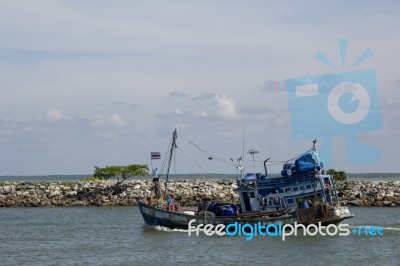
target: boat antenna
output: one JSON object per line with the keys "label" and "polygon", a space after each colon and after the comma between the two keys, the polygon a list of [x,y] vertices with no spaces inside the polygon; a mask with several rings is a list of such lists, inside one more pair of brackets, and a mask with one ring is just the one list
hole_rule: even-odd
{"label": "boat antenna", "polygon": [[244,162],[245,159],[245,117],[244,104],[244,100],[243,98],[242,107],[242,156]]}
{"label": "boat antenna", "polygon": [[252,149],[248,151],[249,152],[247,153],[252,155],[253,165],[254,170],[253,174],[254,173],[256,172],[255,167],[255,154],[260,153],[259,151]]}

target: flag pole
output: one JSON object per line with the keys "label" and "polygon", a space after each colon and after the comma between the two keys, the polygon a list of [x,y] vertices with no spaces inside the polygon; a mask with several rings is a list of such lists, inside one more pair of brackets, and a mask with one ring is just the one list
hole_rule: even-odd
{"label": "flag pole", "polygon": [[154,173],[154,170],[152,162],[153,160],[151,157],[151,165],[152,173]]}

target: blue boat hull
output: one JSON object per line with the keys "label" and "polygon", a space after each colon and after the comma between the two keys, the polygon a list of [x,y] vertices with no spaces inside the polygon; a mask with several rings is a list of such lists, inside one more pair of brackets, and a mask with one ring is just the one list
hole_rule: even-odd
{"label": "blue boat hull", "polygon": [[[255,224],[259,222],[264,226],[271,224],[280,225],[299,223],[297,216],[300,212],[294,212],[288,213],[275,217],[271,217],[265,212],[259,214],[255,213],[247,216],[242,215],[231,217],[218,216],[216,217],[189,214],[181,211],[170,211],[143,203],[140,198],[136,198],[138,206],[146,224],[150,226],[161,226],[173,229],[181,229],[188,230],[189,222],[192,222],[193,226],[209,224],[215,225],[222,224],[227,225],[235,223],[244,224]],[[354,217],[354,215],[347,213],[338,213],[322,219],[315,219],[315,220],[302,223],[306,225],[312,223],[321,223],[322,225],[337,224],[346,219]]]}
{"label": "blue boat hull", "polygon": [[265,212],[258,215],[254,215],[251,217],[240,216],[228,217],[221,216],[215,217],[188,214],[180,211],[170,211],[145,204],[138,197],[137,200],[138,206],[146,224],[153,226],[162,226],[173,229],[188,229],[189,222],[193,220],[192,225],[205,224],[211,224],[216,225],[221,224],[228,225],[237,222],[240,224],[254,224],[260,222],[265,226],[269,224],[276,224],[281,223],[282,225],[287,224],[293,224],[296,220],[295,215],[288,213],[284,215],[276,217],[269,217]]}

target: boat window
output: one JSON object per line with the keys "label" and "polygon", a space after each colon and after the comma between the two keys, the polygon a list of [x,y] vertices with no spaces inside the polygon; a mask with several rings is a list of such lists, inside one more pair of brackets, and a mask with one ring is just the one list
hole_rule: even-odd
{"label": "boat window", "polygon": [[255,198],[255,193],[254,192],[250,192],[250,198]]}
{"label": "boat window", "polygon": [[279,189],[278,191],[279,193],[283,193],[283,189]]}
{"label": "boat window", "polygon": [[297,187],[293,187],[293,191],[298,191],[300,189]]}
{"label": "boat window", "polygon": [[304,186],[300,186],[300,190],[305,190],[305,187]]}
{"label": "boat window", "polygon": [[306,185],[306,189],[311,189],[311,185]]}
{"label": "boat window", "polygon": [[287,199],[287,204],[294,204],[294,199]]}
{"label": "boat window", "polygon": [[292,188],[287,188],[286,187],[285,192],[292,192]]}

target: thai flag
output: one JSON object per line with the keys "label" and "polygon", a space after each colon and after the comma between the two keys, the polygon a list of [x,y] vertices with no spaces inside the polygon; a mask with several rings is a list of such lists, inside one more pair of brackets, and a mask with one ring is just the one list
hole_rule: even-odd
{"label": "thai flag", "polygon": [[161,159],[161,155],[160,152],[150,152],[151,154],[151,160]]}

